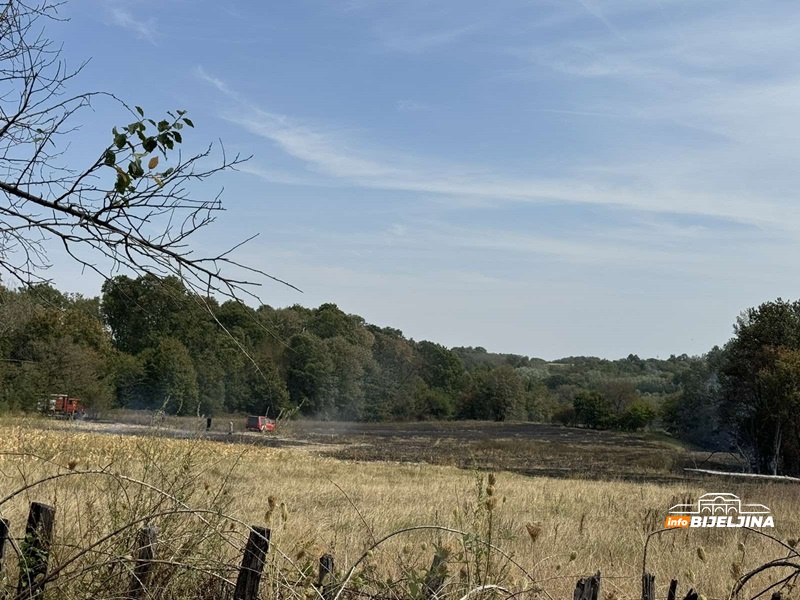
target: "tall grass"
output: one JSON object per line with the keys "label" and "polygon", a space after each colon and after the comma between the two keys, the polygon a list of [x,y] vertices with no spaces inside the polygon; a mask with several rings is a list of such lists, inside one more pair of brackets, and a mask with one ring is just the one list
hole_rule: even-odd
{"label": "tall grass", "polygon": [[[272,529],[272,544],[262,588],[263,598],[318,598],[318,558],[327,552],[335,557],[336,596],[420,600],[430,595],[430,587],[443,582],[439,597],[459,599],[467,595],[523,595],[546,598],[570,598],[577,579],[600,569],[606,598],[639,598],[644,542],[662,526],[668,507],[708,491],[728,491],[769,506],[776,518],[775,538],[796,545],[799,529],[797,487],[776,483],[720,485],[717,481],[688,481],[673,485],[533,478],[505,473],[485,474],[439,466],[338,461],[304,448],[276,449],[210,442],[202,439],[177,440],[159,435],[157,428],[147,437],[88,434],[80,423],[42,424],[36,421],[0,427],[0,516],[11,520],[14,536],[21,537],[29,501],[51,502],[56,508],[56,534],[47,587],[52,598],[123,598],[131,580],[137,530],[144,524],[156,525],[160,536],[151,591],[153,598],[222,598],[230,595],[250,525],[264,525]],[[662,588],[675,576],[685,592],[690,584],[708,598],[726,598],[739,577],[768,560],[791,553],[787,548],[755,532],[738,529],[709,529],[663,533],[649,538],[647,565]],[[3,572],[9,591],[19,568],[9,559]],[[748,583],[748,589],[767,585],[764,574]],[[767,573],[773,581],[782,571]]]}

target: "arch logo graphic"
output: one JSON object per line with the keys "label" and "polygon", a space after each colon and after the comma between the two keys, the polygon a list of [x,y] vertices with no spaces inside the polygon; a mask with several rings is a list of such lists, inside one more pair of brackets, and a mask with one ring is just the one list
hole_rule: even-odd
{"label": "arch logo graphic", "polygon": [[722,528],[751,527],[755,528],[774,527],[774,519],[769,508],[762,504],[752,503],[744,504],[737,495],[729,493],[706,493],[699,497],[695,504],[678,504],[670,508],[665,521],[665,528],[678,528],[713,527]]}

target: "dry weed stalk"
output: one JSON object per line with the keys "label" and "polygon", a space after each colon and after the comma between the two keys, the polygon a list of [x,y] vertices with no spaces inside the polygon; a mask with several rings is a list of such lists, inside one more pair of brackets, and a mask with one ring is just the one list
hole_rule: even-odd
{"label": "dry weed stalk", "polygon": [[[601,567],[615,597],[631,597],[638,578],[619,569],[641,558],[643,569],[661,563],[663,552],[687,556],[703,568],[689,582],[708,588],[707,577],[726,578],[725,597],[731,590],[730,560],[724,563],[722,576],[717,573],[722,540],[715,531],[661,537],[662,530],[642,537],[644,549],[630,537],[632,552],[624,556],[599,535],[598,518],[584,502],[624,512],[625,493],[611,493],[612,486],[574,482],[561,486],[549,480],[514,480],[514,475],[474,475],[474,494],[456,498],[454,512],[445,523],[438,511],[452,495],[432,497],[425,513],[411,496],[407,511],[393,506],[396,490],[372,481],[379,475],[394,484],[399,473],[411,473],[410,467],[343,463],[294,451],[254,449],[241,452],[233,446],[198,440],[172,440],[162,437],[116,439],[61,429],[48,432],[26,429],[0,441],[0,482],[14,482],[15,490],[2,490],[0,513],[18,528],[30,500],[46,500],[57,507],[56,539],[46,580],[50,594],[68,598],[117,598],[134,576],[136,534],[141,525],[157,525],[160,536],[148,598],[230,598],[251,522],[273,528],[261,595],[278,600],[470,600],[524,596],[544,598],[564,597],[579,578]],[[757,533],[764,543],[735,536],[724,543],[737,555],[734,598],[746,589],[787,590],[796,577],[798,559],[796,534],[786,543],[757,531],[742,533]],[[756,567],[752,561],[764,555],[767,543],[777,543],[788,555]],[[320,581],[318,559],[323,553],[335,556],[335,569]],[[544,489],[534,512],[520,507],[520,490],[526,495]],[[3,587],[9,590],[18,570],[10,564]],[[312,485],[296,487],[291,480],[301,473]],[[371,474],[361,482],[347,478],[354,470]],[[659,578],[690,570],[658,570]],[[555,519],[547,506],[558,506],[564,517]],[[271,482],[254,484],[262,473],[270,473]],[[465,487],[469,474],[454,470]],[[630,530],[641,536],[641,523],[634,522]],[[644,512],[651,517],[662,496]],[[573,540],[581,540],[575,551],[564,547]],[[647,554],[651,546],[659,552],[655,561]],[[434,480],[423,478],[418,484],[430,487]],[[402,518],[383,516],[389,509]],[[20,547],[12,540],[14,554]]]}

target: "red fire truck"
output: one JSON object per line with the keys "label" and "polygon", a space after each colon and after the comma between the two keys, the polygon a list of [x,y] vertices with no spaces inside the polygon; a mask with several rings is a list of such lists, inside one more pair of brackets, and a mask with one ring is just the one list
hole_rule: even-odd
{"label": "red fire truck", "polygon": [[275,421],[271,419],[261,416],[248,416],[245,426],[246,430],[257,431],[263,432],[268,431],[274,431],[275,427]]}
{"label": "red fire truck", "polygon": [[44,399],[40,404],[42,411],[47,414],[71,418],[84,418],[86,411],[78,398],[71,397],[66,394],[51,394],[48,398]]}

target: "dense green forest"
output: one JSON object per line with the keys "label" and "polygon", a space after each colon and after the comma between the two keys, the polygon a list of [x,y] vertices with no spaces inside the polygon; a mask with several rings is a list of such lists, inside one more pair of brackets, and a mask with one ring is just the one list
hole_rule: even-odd
{"label": "dense green forest", "polygon": [[250,307],[235,301],[219,302],[189,293],[178,279],[145,276],[134,279],[121,275],[104,283],[100,297],[84,298],[41,285],[15,290],[0,288],[0,409],[32,411],[47,393],[66,393],[78,397],[94,412],[120,407],[206,415],[237,412],[275,416],[286,410],[316,418],[358,420],[457,419],[528,420],[597,428],[638,429],[657,426],[701,447],[738,450],[759,471],[800,470],[800,304],[775,301],[744,312],[734,326],[734,338],[723,348],[715,348],[702,357],[672,356],[666,359],[569,357],[551,362],[519,355],[491,353],[480,347],[447,348],[434,342],[408,339],[397,329],[372,325],[330,303],[311,309],[296,305],[288,308]]}
{"label": "dense green forest", "polygon": [[642,427],[654,419],[665,400],[680,392],[682,376],[704,360],[685,356],[660,360],[631,357],[615,361],[575,356],[552,362],[510,354],[493,354],[479,347],[447,348],[434,342],[409,340],[397,329],[372,325],[330,303],[311,309],[298,306],[277,309],[265,305],[254,309],[233,300],[220,304],[188,293],[177,279],[146,276],[135,279],[120,276],[107,282],[97,299],[65,294],[47,286],[0,291],[0,377],[3,407],[29,410],[46,393],[67,393],[80,397],[86,405],[98,410],[113,407],[157,409],[163,406],[170,412],[207,414],[241,412],[274,415],[297,406],[302,414],[315,417],[363,420],[447,418],[545,421],[556,418],[568,424],[581,421],[581,399],[601,396],[608,401],[608,415],[587,425]]}

